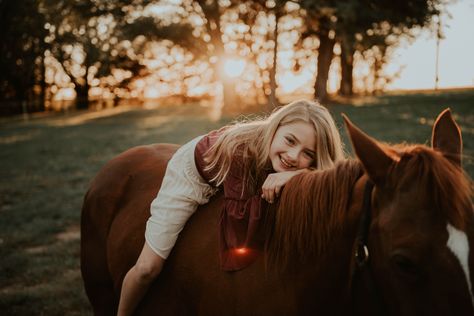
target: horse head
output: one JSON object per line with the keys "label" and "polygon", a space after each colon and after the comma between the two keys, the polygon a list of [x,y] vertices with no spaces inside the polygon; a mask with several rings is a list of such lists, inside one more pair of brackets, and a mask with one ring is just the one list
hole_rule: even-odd
{"label": "horse head", "polygon": [[346,126],[356,155],[361,162],[368,177],[374,186],[369,196],[371,215],[367,225],[365,256],[357,265],[366,267],[355,268],[353,286],[363,290],[368,296],[354,298],[358,310],[365,313],[392,315],[474,315],[474,250],[474,222],[471,183],[461,169],[462,138],[460,131],[449,110],[445,110],[438,117],[433,127],[431,148],[421,145],[392,147],[378,143],[355,126],[344,116]]}

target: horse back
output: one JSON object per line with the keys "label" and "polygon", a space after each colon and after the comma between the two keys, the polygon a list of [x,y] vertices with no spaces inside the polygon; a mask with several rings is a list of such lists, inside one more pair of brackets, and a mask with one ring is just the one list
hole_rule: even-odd
{"label": "horse back", "polygon": [[[224,201],[222,192],[214,196],[208,204],[200,206],[184,227],[160,275],[150,288],[138,307],[136,315],[153,315],[157,313],[164,315],[273,315],[277,314],[294,315],[306,315],[308,302],[315,301],[314,296],[328,297],[308,287],[308,283],[317,287],[323,283],[319,277],[328,271],[320,271],[311,265],[295,273],[278,273],[266,270],[263,255],[246,269],[231,273],[222,271],[219,264],[218,241],[219,223]],[[115,313],[123,277],[135,263],[143,246],[146,221],[150,215],[149,208],[160,187],[167,162],[178,147],[167,145],[153,145],[131,149],[109,162],[94,179],[84,201],[81,228],[81,267],[86,291],[96,315],[111,315]]]}
{"label": "horse back", "polygon": [[[144,241],[145,224],[148,217],[150,203],[156,195],[160,187],[166,168],[167,163],[179,146],[170,144],[154,144],[146,146],[139,146],[126,151],[108,162],[99,172],[93,180],[84,198],[81,217],[81,270],[87,295],[93,306],[95,314],[111,314],[110,307],[116,305],[117,291],[120,287],[117,280],[123,278],[124,270],[136,261]],[[108,258],[110,254],[117,251],[122,251],[133,254],[121,262],[109,262]]]}

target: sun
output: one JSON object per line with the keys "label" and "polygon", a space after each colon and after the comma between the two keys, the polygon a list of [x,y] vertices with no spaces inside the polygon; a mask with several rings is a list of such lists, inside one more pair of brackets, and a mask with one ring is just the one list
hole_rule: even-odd
{"label": "sun", "polygon": [[246,65],[246,61],[242,59],[230,58],[229,58],[224,61],[224,71],[227,76],[231,78],[235,78],[241,76],[244,70]]}

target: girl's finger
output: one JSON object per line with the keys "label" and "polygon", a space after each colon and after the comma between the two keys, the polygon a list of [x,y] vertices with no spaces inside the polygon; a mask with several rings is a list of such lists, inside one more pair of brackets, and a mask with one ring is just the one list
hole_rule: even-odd
{"label": "girl's finger", "polygon": [[279,197],[281,190],[281,186],[276,186],[275,189],[275,196],[278,197]]}
{"label": "girl's finger", "polygon": [[271,188],[268,192],[268,201],[271,203],[273,203],[274,199],[274,190],[272,189]]}

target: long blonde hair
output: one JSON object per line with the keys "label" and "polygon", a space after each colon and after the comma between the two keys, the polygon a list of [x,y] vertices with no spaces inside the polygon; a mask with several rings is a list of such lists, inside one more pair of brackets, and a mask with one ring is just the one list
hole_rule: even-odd
{"label": "long blonde hair", "polygon": [[272,167],[269,161],[270,146],[276,131],[279,127],[298,121],[302,121],[312,124],[315,130],[316,142],[315,156],[313,162],[313,167],[319,169],[327,169],[332,167],[334,163],[344,158],[342,143],[337,127],[329,111],[318,103],[305,100],[300,100],[278,108],[266,118],[249,122],[234,124],[225,129],[216,142],[205,154],[205,159],[207,163],[205,170],[210,171],[215,175],[210,181],[217,186],[222,184],[228,174],[235,155],[241,156],[244,164],[242,166],[245,170],[244,180],[247,186],[256,185],[264,171]]}

